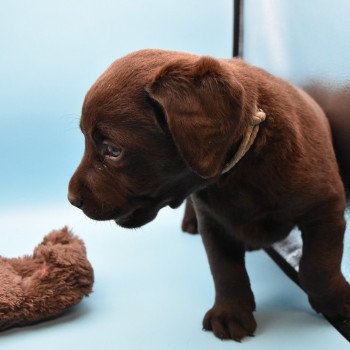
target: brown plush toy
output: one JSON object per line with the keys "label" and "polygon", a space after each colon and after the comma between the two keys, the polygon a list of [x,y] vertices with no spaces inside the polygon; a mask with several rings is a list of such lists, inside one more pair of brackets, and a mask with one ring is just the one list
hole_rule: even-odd
{"label": "brown plush toy", "polygon": [[45,236],[42,242],[36,247],[32,256],[25,256],[18,258],[5,258],[0,256],[0,331],[13,326],[21,326],[57,316],[70,307],[80,302],[83,297],[88,295],[92,290],[94,277],[92,267],[86,257],[86,251],[83,241],[71,233],[72,232],[66,227],[60,230],[55,230]]}

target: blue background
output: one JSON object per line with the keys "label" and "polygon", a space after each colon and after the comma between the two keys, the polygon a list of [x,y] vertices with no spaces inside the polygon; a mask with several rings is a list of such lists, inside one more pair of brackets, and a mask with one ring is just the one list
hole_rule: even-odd
{"label": "blue background", "polygon": [[110,1],[5,1],[1,1],[0,22],[0,103],[1,137],[0,158],[3,165],[1,169],[1,206],[10,206],[42,204],[46,201],[61,202],[66,196],[67,183],[81,156],[83,148],[83,140],[78,128],[78,124],[82,102],[87,89],[94,81],[116,58],[138,49],[150,47],[181,50],[229,57],[231,52],[232,10],[231,1],[160,1],[156,0]]}
{"label": "blue background", "polygon": [[230,0],[202,0],[66,1],[14,1],[2,0],[0,11],[0,179],[0,255],[9,256],[28,254],[49,230],[68,224],[85,240],[96,277],[94,293],[62,318],[27,328],[10,330],[0,334],[0,346],[5,349],[97,349],[222,349],[240,346],[251,349],[287,349],[316,347],[337,345],[337,349],[346,349],[347,343],[323,318],[314,314],[308,305],[306,296],[277,268],[263,252],[248,254],[247,263],[258,305],[257,320],[259,324],[256,337],[247,339],[243,345],[217,340],[212,334],[201,331],[201,321],[205,312],[212,304],[214,296],[212,282],[205,254],[199,237],[182,234],[180,230],[182,208],[177,210],[163,209],[155,221],[140,230],[124,230],[109,222],[97,223],[87,218],[77,209],[70,206],[66,201],[67,184],[81,157],[83,150],[83,138],[78,128],[81,105],[86,91],[93,82],[114,59],[131,51],[148,47],[181,50],[230,58],[232,49],[232,5]]}

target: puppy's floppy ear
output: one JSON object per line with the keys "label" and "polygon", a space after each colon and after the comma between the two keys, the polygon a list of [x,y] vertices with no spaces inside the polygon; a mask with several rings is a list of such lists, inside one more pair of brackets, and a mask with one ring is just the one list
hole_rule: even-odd
{"label": "puppy's floppy ear", "polygon": [[152,82],[146,89],[150,96],[163,107],[171,134],[181,154],[192,170],[202,177],[207,178],[214,177],[222,173],[228,153],[233,144],[234,140],[240,137],[245,124],[241,117],[243,101],[243,88],[230,72],[220,65],[219,61],[210,57],[204,56],[200,58],[192,58],[180,59],[167,64],[158,71]]}

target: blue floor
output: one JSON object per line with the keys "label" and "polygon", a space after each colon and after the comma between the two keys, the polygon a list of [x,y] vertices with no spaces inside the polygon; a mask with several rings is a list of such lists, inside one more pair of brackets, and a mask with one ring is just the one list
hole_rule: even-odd
{"label": "blue floor", "polygon": [[121,229],[112,223],[96,223],[83,216],[77,209],[63,204],[58,206],[7,211],[0,213],[2,228],[0,243],[3,255],[14,256],[30,253],[45,233],[64,224],[70,225],[86,242],[89,258],[95,270],[96,280],[93,294],[65,316],[55,320],[29,327],[9,330],[0,334],[1,347],[7,350],[30,349],[43,349],[48,347],[52,350],[61,349],[118,349],[122,350],[143,349],[161,350],[166,349],[230,349],[234,348],[255,349],[307,349],[312,348],[327,349],[335,345],[337,350],[348,349],[348,342],[326,321],[312,311],[303,292],[283,274],[264,252],[248,253],[247,266],[257,303],[256,318],[259,325],[255,337],[244,340],[242,344],[218,340],[209,332],[202,331],[201,323],[203,315],[213,302],[213,285],[206,258],[200,237],[181,233],[179,228],[182,210],[163,209],[155,221],[142,229],[134,230]]}

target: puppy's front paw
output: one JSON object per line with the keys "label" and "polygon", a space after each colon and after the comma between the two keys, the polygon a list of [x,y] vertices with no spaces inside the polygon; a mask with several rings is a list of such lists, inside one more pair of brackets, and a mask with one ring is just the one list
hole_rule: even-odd
{"label": "puppy's front paw", "polygon": [[316,312],[321,313],[330,318],[350,318],[350,284],[345,284],[340,288],[336,291],[321,297],[309,296],[309,300],[310,304]]}
{"label": "puppy's front paw", "polygon": [[228,304],[224,304],[220,305],[216,304],[206,314],[203,320],[203,328],[206,330],[211,330],[219,339],[232,339],[236,341],[240,341],[247,336],[253,336],[257,326],[255,319],[252,312],[246,309]]}

